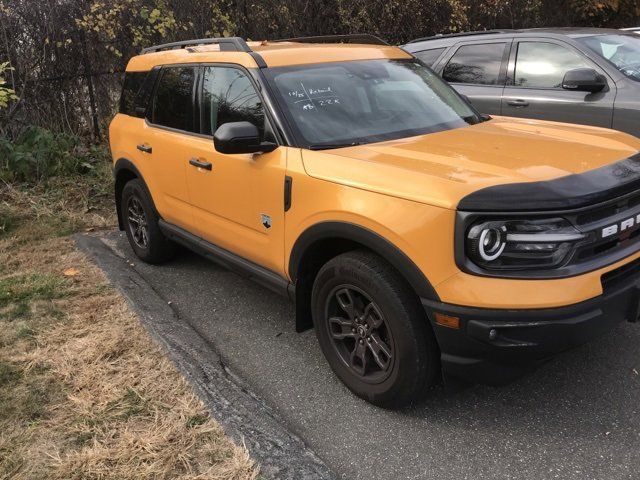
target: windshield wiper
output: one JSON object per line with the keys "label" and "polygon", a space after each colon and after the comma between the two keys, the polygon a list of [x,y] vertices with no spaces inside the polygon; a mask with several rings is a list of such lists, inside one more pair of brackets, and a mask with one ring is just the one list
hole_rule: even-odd
{"label": "windshield wiper", "polygon": [[356,146],[364,144],[366,142],[349,142],[351,143],[335,144],[315,144],[308,146],[309,150],[321,150],[332,149],[343,148],[352,146]]}

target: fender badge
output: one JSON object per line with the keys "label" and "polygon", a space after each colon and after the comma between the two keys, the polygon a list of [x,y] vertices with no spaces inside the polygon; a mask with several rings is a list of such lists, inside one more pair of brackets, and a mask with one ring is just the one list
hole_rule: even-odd
{"label": "fender badge", "polygon": [[265,214],[261,214],[261,222],[264,228],[269,229],[271,226],[272,225],[270,216]]}

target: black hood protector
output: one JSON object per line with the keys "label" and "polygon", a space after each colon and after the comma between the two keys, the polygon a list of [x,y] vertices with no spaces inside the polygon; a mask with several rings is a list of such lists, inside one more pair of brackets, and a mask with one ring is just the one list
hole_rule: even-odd
{"label": "black hood protector", "polygon": [[463,198],[458,205],[458,210],[475,212],[498,211],[505,212],[528,211],[567,210],[589,206],[627,194],[640,189],[640,151],[627,159],[579,174],[573,174],[547,181],[514,183],[491,186],[474,192]]}

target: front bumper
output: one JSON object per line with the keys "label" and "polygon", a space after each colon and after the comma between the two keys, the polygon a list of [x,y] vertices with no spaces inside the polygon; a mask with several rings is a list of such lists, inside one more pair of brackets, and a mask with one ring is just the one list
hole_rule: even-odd
{"label": "front bumper", "polygon": [[[602,278],[603,294],[586,301],[563,307],[539,309],[490,309],[459,306],[421,299],[433,327],[441,352],[442,369],[446,377],[451,376],[479,383],[498,385],[508,383],[538,364],[561,352],[596,338],[623,321],[636,322],[639,314],[640,296],[640,262],[636,261],[608,273]],[[446,327],[436,323],[435,316],[436,312],[459,319],[459,329]]]}

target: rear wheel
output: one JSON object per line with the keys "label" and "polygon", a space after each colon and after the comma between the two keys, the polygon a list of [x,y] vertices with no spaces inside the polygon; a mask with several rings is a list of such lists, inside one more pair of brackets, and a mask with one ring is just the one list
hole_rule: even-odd
{"label": "rear wheel", "polygon": [[175,244],[165,237],[158,225],[159,218],[144,184],[138,178],[128,182],[123,188],[120,206],[126,234],[130,244],[136,255],[145,262],[153,264],[161,263],[172,258],[176,248]]}
{"label": "rear wheel", "polygon": [[435,381],[439,370],[439,352],[432,330],[416,296],[398,272],[380,257],[368,251],[354,251],[337,256],[322,267],[313,285],[312,302],[314,324],[321,348],[331,367],[344,384],[357,395],[376,405],[384,407],[399,407],[419,400]]}

